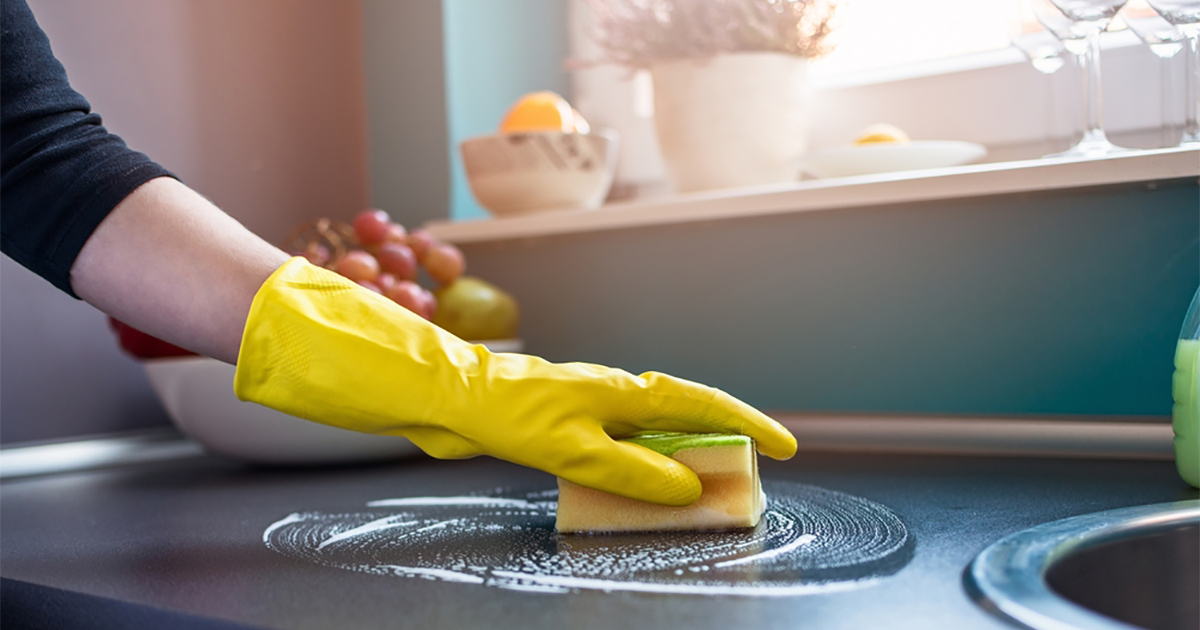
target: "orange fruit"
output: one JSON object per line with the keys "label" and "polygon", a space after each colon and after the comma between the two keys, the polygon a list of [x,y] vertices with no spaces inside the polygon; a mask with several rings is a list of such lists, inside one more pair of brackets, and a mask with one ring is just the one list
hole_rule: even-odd
{"label": "orange fruit", "polygon": [[882,123],[878,123],[867,127],[860,131],[852,144],[856,145],[881,144],[896,144],[909,142],[909,137],[904,131],[892,125]]}
{"label": "orange fruit", "polygon": [[587,133],[587,122],[570,105],[562,96],[550,91],[542,91],[528,94],[519,99],[506,113],[500,125],[500,133],[513,133],[539,131],[553,131]]}

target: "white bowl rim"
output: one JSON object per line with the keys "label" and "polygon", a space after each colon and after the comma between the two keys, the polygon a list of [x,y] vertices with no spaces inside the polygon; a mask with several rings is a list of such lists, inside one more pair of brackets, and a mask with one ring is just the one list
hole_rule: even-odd
{"label": "white bowl rim", "polygon": [[469,143],[515,136],[579,136],[583,137],[596,136],[609,141],[616,141],[619,135],[615,129],[604,127],[602,128],[593,128],[589,133],[555,131],[551,130],[539,131],[499,132],[493,134],[479,135],[466,138],[460,141],[460,145]]}

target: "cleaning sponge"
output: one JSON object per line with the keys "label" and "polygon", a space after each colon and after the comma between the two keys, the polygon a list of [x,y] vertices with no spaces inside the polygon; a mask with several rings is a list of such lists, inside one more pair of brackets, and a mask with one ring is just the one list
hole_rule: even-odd
{"label": "cleaning sponge", "polygon": [[759,479],[753,440],[746,436],[718,434],[650,433],[623,440],[673,458],[694,471],[702,483],[703,493],[695,503],[682,507],[663,506],[627,498],[580,486],[560,478],[556,530],[561,533],[677,530],[713,530],[755,527],[763,513],[765,502]]}

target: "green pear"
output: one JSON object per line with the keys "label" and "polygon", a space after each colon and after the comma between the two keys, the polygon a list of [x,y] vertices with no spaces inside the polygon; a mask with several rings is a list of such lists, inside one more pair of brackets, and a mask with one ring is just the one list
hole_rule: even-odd
{"label": "green pear", "polygon": [[494,285],[476,277],[462,276],[452,283],[436,291],[437,307],[432,322],[464,340],[475,341],[516,338],[519,319],[519,308],[514,298]]}

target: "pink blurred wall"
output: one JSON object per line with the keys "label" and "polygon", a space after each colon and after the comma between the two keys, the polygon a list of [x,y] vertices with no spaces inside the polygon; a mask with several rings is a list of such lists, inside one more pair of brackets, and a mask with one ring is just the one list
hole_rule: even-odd
{"label": "pink blurred wall", "polygon": [[[170,169],[267,240],[279,243],[296,223],[322,215],[349,219],[369,198],[361,8],[359,0],[27,0],[77,90],[86,96],[111,130]],[[119,431],[168,423],[138,364],[119,352],[102,313],[69,297],[4,257],[0,261],[0,441],[13,442]]]}
{"label": "pink blurred wall", "polygon": [[369,191],[360,2],[349,0],[30,0],[30,5],[76,89],[86,96],[113,132],[174,171],[187,183],[268,240],[279,242],[296,222],[320,216],[347,217],[367,204]]}

